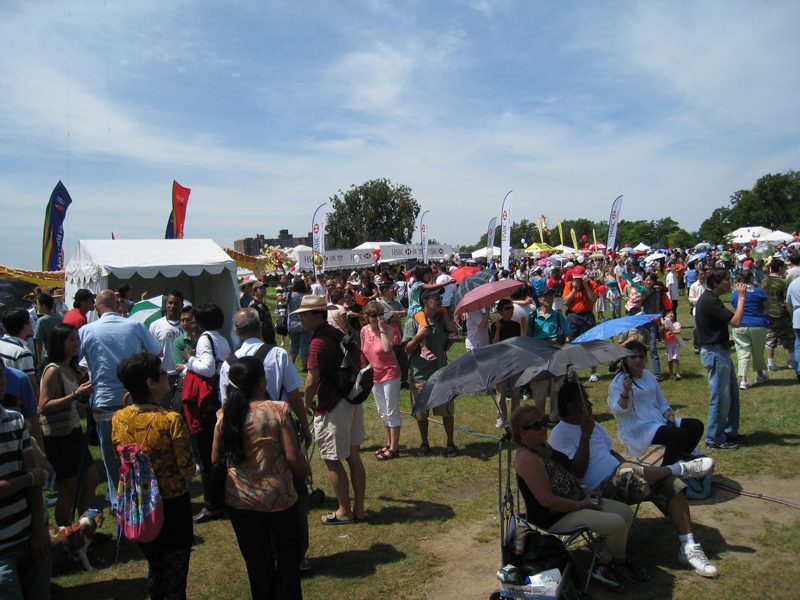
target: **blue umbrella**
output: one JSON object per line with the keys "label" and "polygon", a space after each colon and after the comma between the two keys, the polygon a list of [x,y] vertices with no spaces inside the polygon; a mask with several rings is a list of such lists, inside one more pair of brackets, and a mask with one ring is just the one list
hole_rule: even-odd
{"label": "blue umbrella", "polygon": [[656,314],[636,314],[638,315],[629,316],[604,322],[598,325],[576,338],[572,343],[581,343],[596,340],[604,340],[612,337],[645,324],[653,320],[658,319],[660,315]]}
{"label": "blue umbrella", "polygon": [[471,291],[490,281],[494,281],[497,270],[490,269],[488,270],[483,270],[464,279],[460,285],[458,285],[451,300],[451,306],[456,307],[465,295]]}
{"label": "blue umbrella", "polygon": [[700,260],[706,257],[707,256],[707,252],[702,252],[689,256],[686,260],[686,264],[689,264],[694,261]]}

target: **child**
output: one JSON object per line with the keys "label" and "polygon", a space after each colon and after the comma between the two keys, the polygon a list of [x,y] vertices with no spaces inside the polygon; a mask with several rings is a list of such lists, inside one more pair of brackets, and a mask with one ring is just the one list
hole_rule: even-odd
{"label": "child", "polygon": [[[420,294],[423,289],[439,289],[458,282],[454,279],[450,279],[441,283],[430,283],[433,278],[432,268],[428,265],[422,264],[415,267],[414,277],[415,281],[411,286],[409,292],[409,307],[407,313],[410,318],[414,318],[421,328],[428,324],[420,299]],[[442,307],[439,312],[443,319],[449,334],[448,339],[461,340],[456,331],[455,324],[450,320],[446,309]],[[421,348],[420,355],[428,361],[436,360],[436,356],[427,347],[427,335],[420,341]]]}
{"label": "child", "polygon": [[612,319],[616,319],[621,317],[621,296],[616,278],[613,271],[609,275],[607,283],[607,294],[606,296],[610,306],[611,316]]}
{"label": "child", "polygon": [[604,313],[606,309],[606,300],[607,288],[603,285],[598,286],[598,291],[597,298],[595,304],[595,309],[597,313],[597,319],[602,321],[604,317]]}
{"label": "child", "polygon": [[673,310],[666,310],[663,315],[662,322],[665,332],[665,336],[664,343],[669,366],[669,372],[673,373],[673,362],[675,366],[675,373],[674,378],[677,382],[682,379],[679,370],[679,363],[681,343],[683,341],[681,337],[681,324],[675,321],[675,314]]}

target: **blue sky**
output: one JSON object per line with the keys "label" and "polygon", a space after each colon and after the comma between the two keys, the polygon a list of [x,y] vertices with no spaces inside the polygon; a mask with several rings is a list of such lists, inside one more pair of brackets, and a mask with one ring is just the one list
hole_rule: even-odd
{"label": "blue sky", "polygon": [[0,188],[4,221],[0,265],[40,269],[43,212],[53,186],[62,179],[74,198],[66,222],[66,256],[81,238],[163,238],[173,178],[191,190],[185,236],[212,239],[223,245],[260,232],[272,238],[284,227],[299,235],[309,232],[314,209],[339,190],[381,176],[409,185],[424,210],[430,210],[431,237],[452,244],[477,242],[508,191],[514,189],[514,221],[546,215],[551,224],[566,218],[607,219],[613,198],[624,193],[623,219],[675,218],[685,229],[694,229],[737,190],[751,187],[760,175],[800,168],[800,72],[796,65],[800,50],[800,2],[669,2],[397,1],[279,2],[241,0],[191,2],[94,0],[44,1],[6,0],[0,4]]}

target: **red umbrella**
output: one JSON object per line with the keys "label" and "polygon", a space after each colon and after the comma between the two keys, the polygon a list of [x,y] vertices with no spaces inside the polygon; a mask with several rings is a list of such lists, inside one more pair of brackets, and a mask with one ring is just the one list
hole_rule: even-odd
{"label": "red umbrella", "polygon": [[519,281],[507,279],[503,280],[486,283],[471,291],[464,295],[455,310],[455,314],[460,314],[481,309],[489,306],[498,300],[510,296],[512,292],[524,284]]}
{"label": "red umbrella", "polygon": [[462,266],[449,275],[456,280],[460,285],[463,280],[469,276],[481,271],[480,267],[468,266]]}

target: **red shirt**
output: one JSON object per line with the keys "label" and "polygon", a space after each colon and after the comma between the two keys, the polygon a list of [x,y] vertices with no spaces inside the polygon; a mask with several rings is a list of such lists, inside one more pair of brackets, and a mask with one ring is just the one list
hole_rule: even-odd
{"label": "red shirt", "polygon": [[81,312],[79,308],[73,308],[66,313],[63,319],[63,323],[72,325],[79,329],[83,326],[87,324],[87,320],[85,316]]}
{"label": "red shirt", "polygon": [[308,370],[315,370],[321,373],[317,389],[317,403],[315,414],[322,415],[334,409],[342,397],[332,383],[332,379],[336,377],[337,366],[336,361],[336,340],[337,334],[342,335],[333,327],[325,323],[313,332],[310,344],[310,353],[308,363]]}

